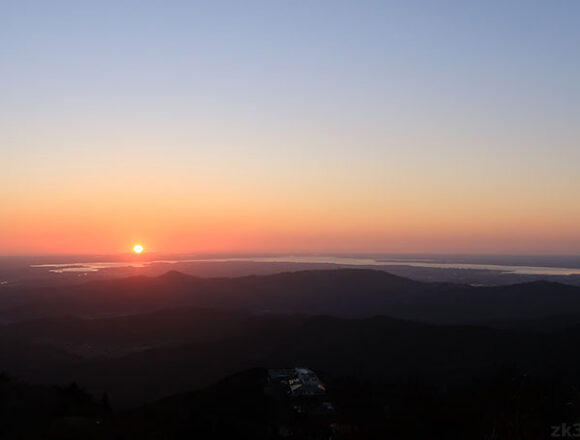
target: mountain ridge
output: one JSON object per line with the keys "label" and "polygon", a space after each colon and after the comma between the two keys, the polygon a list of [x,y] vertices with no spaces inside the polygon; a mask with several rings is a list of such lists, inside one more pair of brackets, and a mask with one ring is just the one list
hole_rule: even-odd
{"label": "mountain ridge", "polygon": [[14,294],[5,303],[0,316],[7,320],[18,320],[73,315],[88,317],[103,317],[145,313],[168,308],[193,307],[242,311],[248,313],[280,313],[318,315],[325,314],[351,318],[384,315],[416,321],[451,324],[484,322],[509,318],[527,319],[568,314],[580,314],[580,287],[545,281],[490,287],[484,286],[478,287],[461,284],[421,282],[372,269],[337,269],[333,270],[313,270],[227,278],[200,278],[172,270],[158,277],[133,277],[95,281],[57,289],[24,290],[21,296]]}

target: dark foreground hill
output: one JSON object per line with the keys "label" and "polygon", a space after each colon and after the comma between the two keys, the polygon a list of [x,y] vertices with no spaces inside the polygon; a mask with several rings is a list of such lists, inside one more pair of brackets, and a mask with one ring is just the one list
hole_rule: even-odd
{"label": "dark foreground hill", "polygon": [[56,375],[45,379],[60,382],[73,378],[101,392],[114,389],[119,402],[133,403],[152,399],[184,389],[204,386],[220,377],[245,368],[292,365],[305,365],[337,375],[364,377],[370,379],[390,380],[408,375],[428,376],[443,386],[459,386],[475,377],[485,377],[502,365],[517,365],[525,371],[558,376],[575,383],[580,375],[580,357],[576,349],[580,340],[580,331],[574,329],[548,335],[526,334],[466,326],[434,326],[401,321],[383,317],[360,320],[349,320],[326,317],[299,318],[271,316],[251,319],[241,326],[237,335],[218,341],[152,349],[114,359],[94,360],[75,364],[58,370]]}
{"label": "dark foreground hill", "polygon": [[[131,406],[185,390],[206,386],[222,377],[247,368],[304,365],[339,376],[348,376],[377,380],[393,380],[411,375],[427,377],[442,387],[461,387],[476,377],[486,378],[503,365],[515,366],[530,374],[550,375],[575,384],[580,374],[580,356],[576,348],[580,342],[580,329],[576,327],[553,333],[518,332],[472,326],[441,326],[380,317],[361,319],[348,319],[325,316],[297,316],[277,315],[237,317],[222,334],[216,331],[223,319],[223,313],[204,310],[205,322],[192,326],[200,333],[180,335],[169,344],[154,345],[153,341],[164,341],[165,336],[176,333],[169,323],[162,332],[155,319],[170,323],[170,311],[148,315],[148,319],[159,334],[154,336],[137,331],[137,338],[151,338],[152,347],[126,351],[123,355],[82,358],[70,355],[64,356],[63,348],[34,342],[43,351],[22,351],[4,352],[5,368],[23,378],[50,384],[77,381],[96,394],[107,392],[118,406]],[[178,319],[185,311],[175,311],[177,329],[186,329]],[[144,316],[120,318],[133,322],[138,319],[148,321]],[[192,318],[200,315],[200,310],[191,309]],[[52,348],[56,353],[43,361]]]}
{"label": "dark foreground hill", "polygon": [[111,406],[107,395],[93,397],[75,383],[62,387],[29,385],[0,377],[0,437],[7,440],[25,439],[30,440],[129,440],[232,439],[273,440],[282,438],[320,440],[329,438],[359,440],[384,439],[484,439],[511,440],[517,438],[531,440],[551,438],[555,427],[577,423],[578,398],[568,386],[553,381],[550,377],[525,374],[513,368],[503,368],[484,380],[473,380],[461,388],[441,389],[424,377],[411,376],[399,381],[365,380],[352,377],[339,377],[318,371],[328,392],[322,399],[331,403],[332,411],[326,414],[296,412],[296,403],[304,405],[305,401],[269,392],[266,371],[255,367],[229,376],[204,389],[184,392],[129,410],[118,410]]}

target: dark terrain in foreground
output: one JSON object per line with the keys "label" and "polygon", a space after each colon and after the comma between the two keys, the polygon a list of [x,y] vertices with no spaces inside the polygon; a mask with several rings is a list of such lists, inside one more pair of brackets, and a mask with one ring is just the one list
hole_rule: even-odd
{"label": "dark terrain in foreground", "polygon": [[296,399],[272,396],[265,392],[268,382],[265,369],[251,369],[229,376],[206,388],[177,394],[130,410],[114,410],[106,394],[96,399],[74,383],[64,387],[33,386],[6,379],[0,380],[0,434],[3,439],[95,440],[214,439],[425,439],[546,439],[553,435],[555,426],[573,426],[578,420],[578,394],[552,377],[542,377],[525,374],[513,367],[505,367],[485,379],[474,379],[460,388],[442,389],[423,377],[405,376],[395,381],[369,380],[353,377],[336,377],[324,373],[320,375],[329,390],[324,399],[332,401],[333,407],[330,413],[304,413],[296,410]]}
{"label": "dark terrain in foreground", "polygon": [[[476,287],[446,283],[423,283],[369,269],[301,272],[237,278],[202,279],[171,272],[156,278],[137,277],[64,287],[3,289],[0,314],[7,324],[0,327],[0,370],[5,371],[0,399],[2,438],[278,438],[280,422],[264,392],[265,368],[307,366],[320,373],[336,406],[335,438],[549,438],[551,425],[580,422],[580,353],[580,288],[556,283],[538,282],[496,287]],[[329,422],[300,420],[321,438],[328,438]]]}

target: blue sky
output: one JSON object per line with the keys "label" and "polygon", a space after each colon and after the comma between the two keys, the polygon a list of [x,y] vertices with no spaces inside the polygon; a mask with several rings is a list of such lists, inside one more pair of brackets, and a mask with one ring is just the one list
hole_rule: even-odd
{"label": "blue sky", "polygon": [[[119,186],[123,177],[142,182],[145,175],[161,195],[178,187],[209,195],[218,186],[238,187],[243,198],[269,201],[265,184],[291,200],[306,199],[305,188],[317,188],[310,204],[346,196],[360,210],[379,219],[381,205],[405,200],[439,200],[451,210],[470,210],[473,197],[483,201],[486,219],[517,197],[522,202],[521,219],[540,216],[542,209],[557,212],[556,219],[538,221],[534,228],[564,228],[567,242],[580,243],[580,232],[567,225],[559,225],[558,218],[580,219],[575,203],[580,193],[578,168],[580,131],[580,3],[576,1],[242,1],[231,2],[131,1],[23,1],[0,1],[0,97],[0,148],[9,165],[2,181],[5,200],[15,206],[44,197],[44,188],[62,188],[73,183],[90,196],[103,196],[99,184],[105,174]],[[145,197],[140,188],[130,188],[131,197]]]}

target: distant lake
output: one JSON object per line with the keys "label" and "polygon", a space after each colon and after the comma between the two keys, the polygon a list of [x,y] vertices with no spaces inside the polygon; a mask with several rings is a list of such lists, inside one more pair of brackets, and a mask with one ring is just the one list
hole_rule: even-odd
{"label": "distant lake", "polygon": [[96,272],[102,269],[130,267],[146,267],[157,263],[168,264],[204,262],[245,262],[268,263],[288,263],[333,264],[343,266],[374,266],[378,267],[393,266],[409,266],[413,267],[466,270],[483,270],[525,275],[546,275],[557,276],[580,275],[580,268],[524,265],[491,264],[464,262],[443,262],[438,259],[418,258],[405,258],[395,259],[337,256],[297,256],[290,255],[286,256],[240,257],[216,258],[208,258],[162,259],[147,261],[121,262],[88,262],[53,264],[34,264],[29,267],[44,268],[54,273],[77,272]]}

